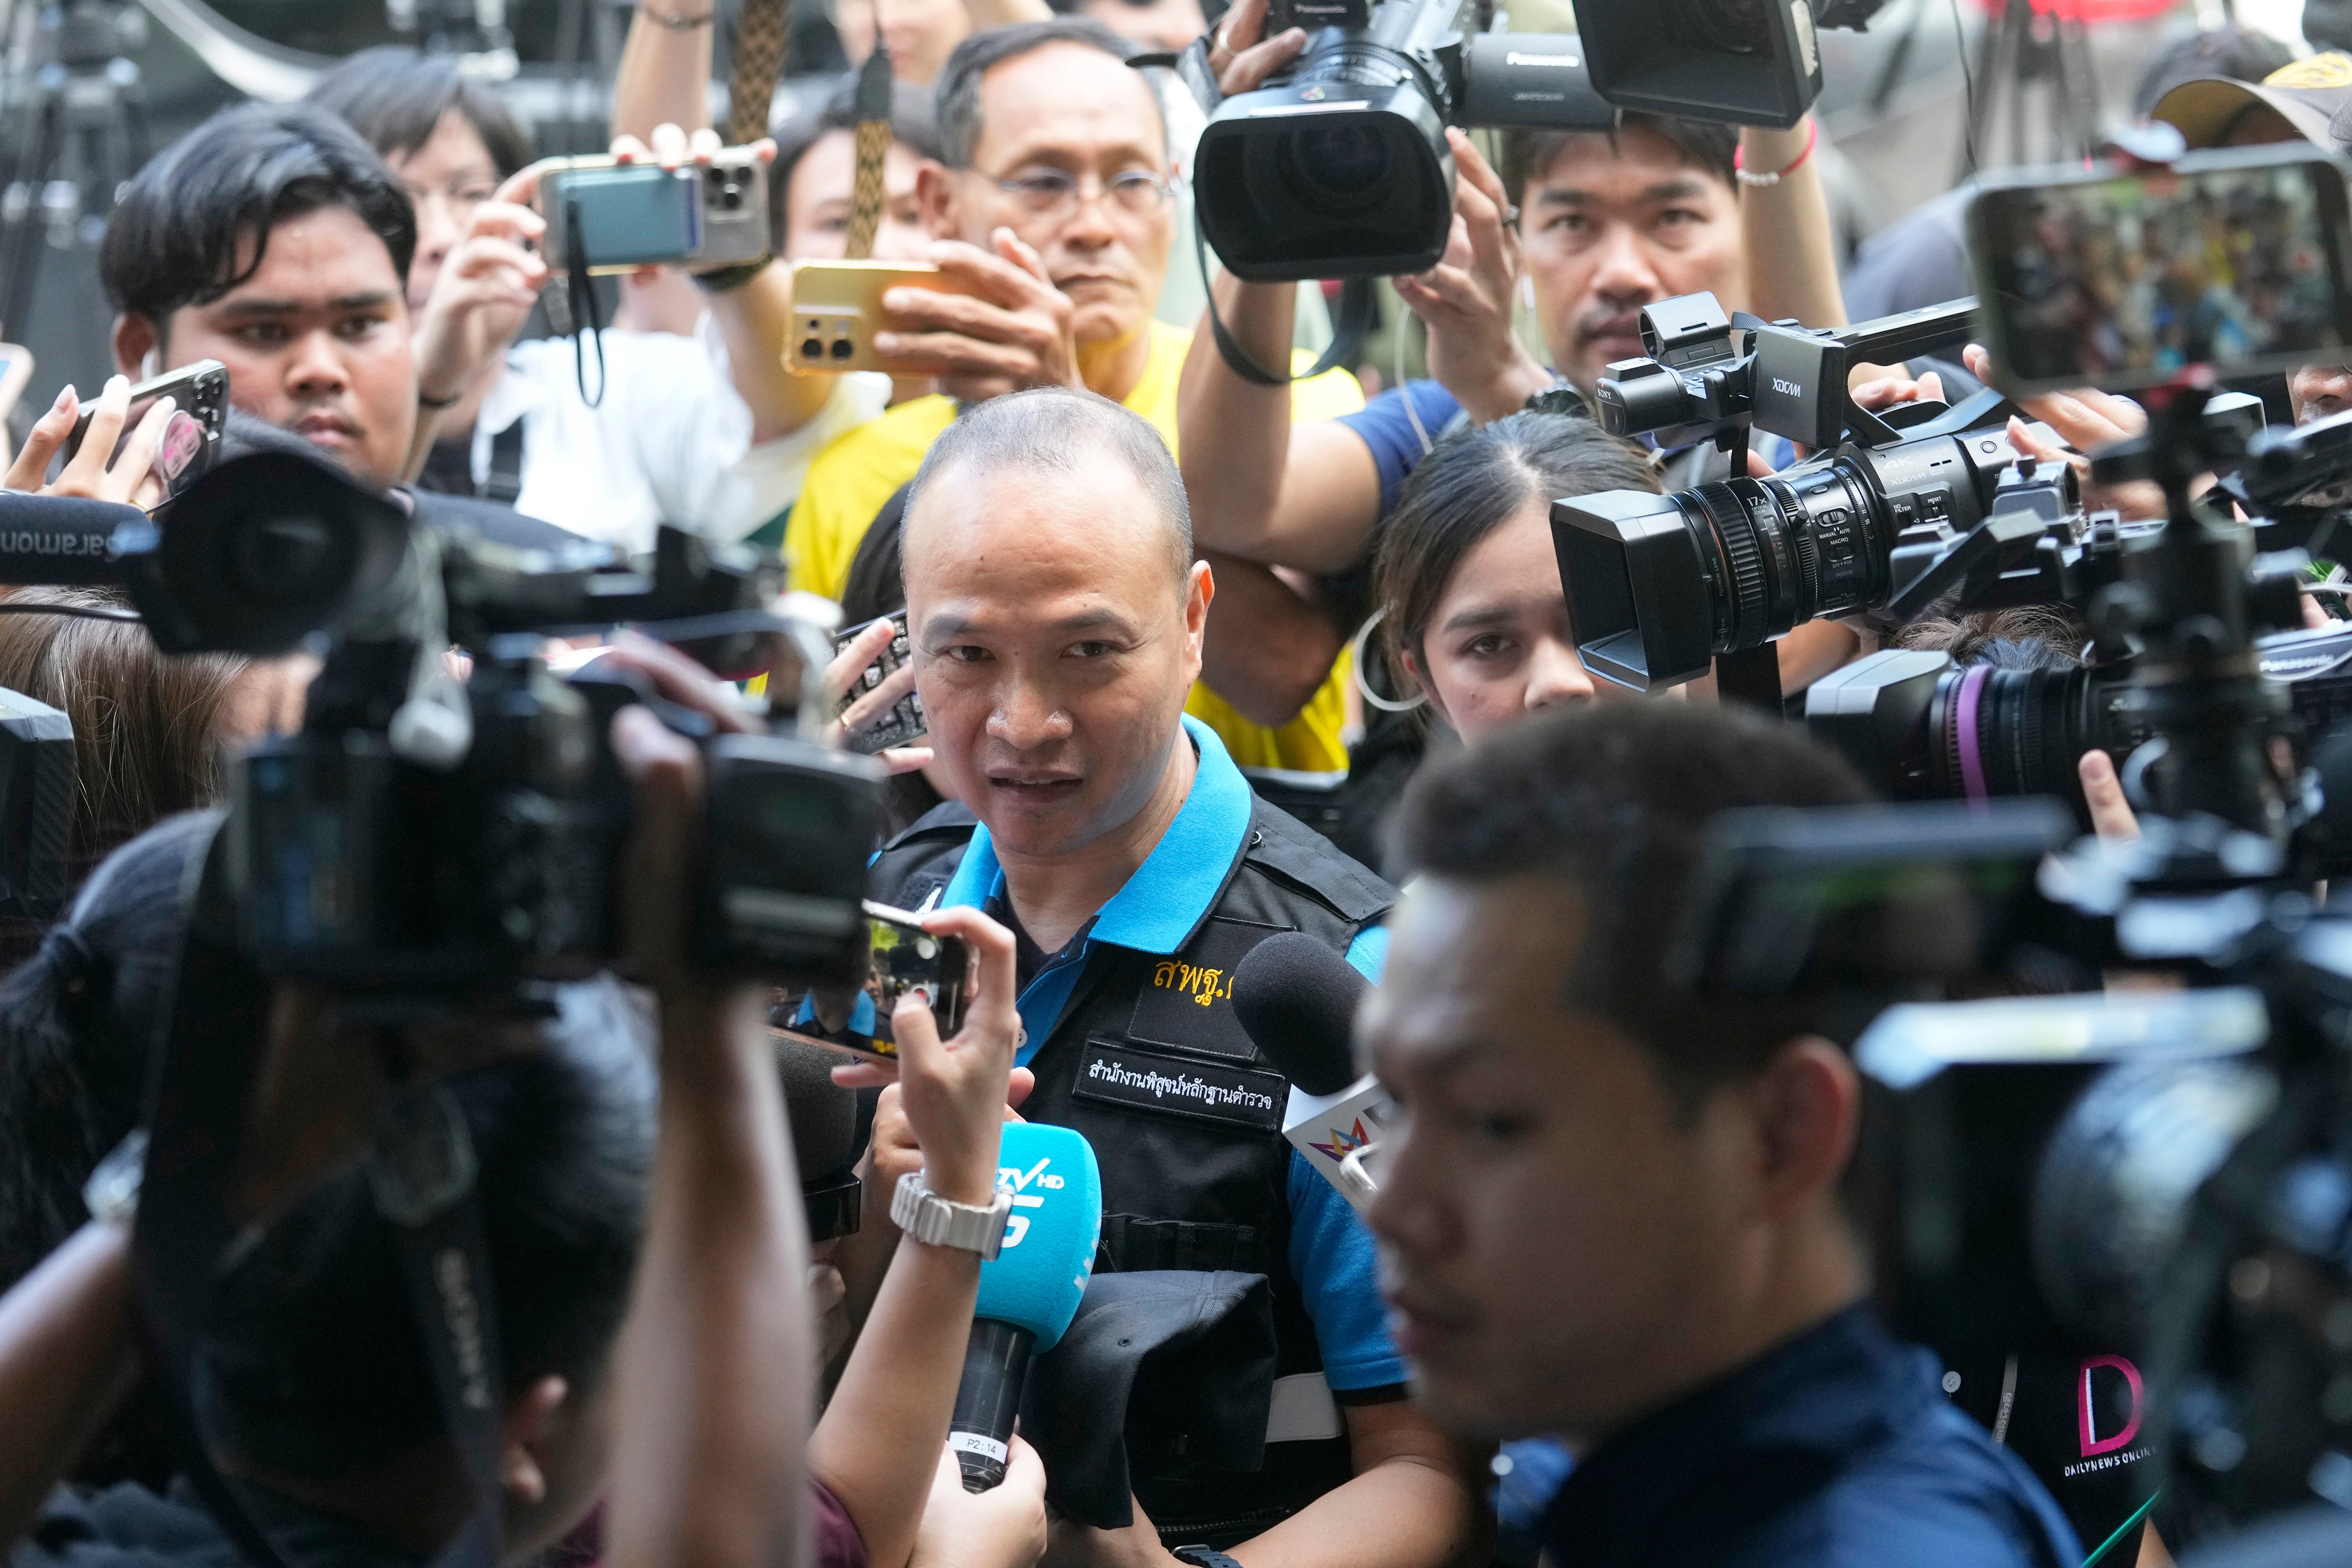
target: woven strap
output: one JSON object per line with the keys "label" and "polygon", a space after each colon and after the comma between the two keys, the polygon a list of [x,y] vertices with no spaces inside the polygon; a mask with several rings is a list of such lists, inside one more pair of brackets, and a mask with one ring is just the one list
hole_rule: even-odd
{"label": "woven strap", "polygon": [[869,258],[885,205],[885,166],[891,140],[892,67],[887,47],[878,37],[873,50],[861,68],[856,93],[856,127],[853,204],[845,254],[851,260]]}
{"label": "woven strap", "polygon": [[729,144],[741,146],[767,134],[773,97],[781,73],[786,37],[786,0],[743,0],[736,34],[728,135]]}

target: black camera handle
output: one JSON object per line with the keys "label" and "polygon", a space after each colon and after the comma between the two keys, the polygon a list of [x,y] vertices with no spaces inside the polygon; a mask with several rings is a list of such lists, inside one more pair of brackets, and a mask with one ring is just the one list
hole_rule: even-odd
{"label": "black camera handle", "polygon": [[[216,830],[205,858],[194,918],[181,945],[173,1005],[152,1070],[148,1103],[149,1144],[132,1245],[133,1283],[184,1472],[222,1530],[255,1568],[286,1568],[284,1556],[214,1463],[194,1398],[205,1332],[222,1282],[259,1237],[258,1229],[231,1224],[228,1194],[268,1038],[271,984],[236,948],[226,878],[227,836]],[[395,1089],[368,1175],[379,1206],[398,1228],[402,1265],[447,1431],[457,1446],[476,1506],[472,1520],[433,1560],[433,1568],[499,1568],[502,1506],[499,1472],[504,1400],[489,1262],[473,1184],[473,1156],[462,1120],[432,1086]]]}

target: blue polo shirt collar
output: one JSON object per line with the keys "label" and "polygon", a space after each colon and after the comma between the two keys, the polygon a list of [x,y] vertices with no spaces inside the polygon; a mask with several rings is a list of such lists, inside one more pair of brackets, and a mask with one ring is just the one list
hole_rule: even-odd
{"label": "blue polo shirt collar", "polygon": [[[1214,906],[1246,841],[1253,805],[1250,788],[1213,731],[1188,714],[1181,721],[1198,755],[1195,777],[1185,802],[1152,852],[1100,910],[1085,934],[1083,952],[1036,974],[1019,1000],[1029,1040],[1023,1062],[1044,1043],[1075,984],[1085,952],[1099,942],[1161,955],[1176,952],[1194,934]],[[983,908],[1004,896],[1004,879],[987,826],[976,825],[965,854],[940,898],[940,905]]]}

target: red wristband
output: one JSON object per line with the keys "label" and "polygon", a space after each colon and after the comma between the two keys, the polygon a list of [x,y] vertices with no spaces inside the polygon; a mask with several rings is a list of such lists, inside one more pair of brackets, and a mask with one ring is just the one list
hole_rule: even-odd
{"label": "red wristband", "polygon": [[1777,184],[1782,178],[1801,167],[1813,153],[1818,140],[1818,120],[1811,120],[1808,123],[1808,139],[1804,147],[1794,160],[1779,171],[1761,174],[1752,174],[1745,170],[1743,157],[1744,148],[1735,148],[1734,169],[1736,177],[1741,184],[1751,187],[1768,187]]}

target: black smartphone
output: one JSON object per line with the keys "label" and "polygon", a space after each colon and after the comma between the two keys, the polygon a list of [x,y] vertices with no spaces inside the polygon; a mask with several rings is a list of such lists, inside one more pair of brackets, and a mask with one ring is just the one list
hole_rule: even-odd
{"label": "black smartphone", "polygon": [[[117,443],[118,454],[156,399],[169,395],[178,407],[158,447],[150,469],[163,480],[165,500],[173,499],[210,468],[217,458],[229,404],[229,379],[226,365],[215,360],[201,360],[132,386],[128,414]],[[95,401],[86,403],[53,468],[59,470],[76,458],[86,439],[95,411]]]}
{"label": "black smartphone", "polygon": [[820,986],[785,992],[769,1015],[771,1026],[789,1035],[860,1057],[895,1062],[898,1051],[890,1019],[899,1001],[911,992],[927,1001],[942,1040],[961,1029],[970,984],[970,951],[960,937],[936,935],[924,930],[911,912],[866,900],[863,906],[868,935],[868,963],[864,985],[856,989]]}
{"label": "black smartphone", "polygon": [[[926,721],[919,696],[910,690],[881,716],[861,728],[845,734],[844,744],[849,749],[870,755],[887,749],[907,745],[926,734]],[[907,612],[902,610],[887,618],[897,629],[891,642],[851,686],[836,707],[836,715],[846,710],[858,699],[907,663],[909,658]],[[836,653],[875,623],[869,621],[835,634]]]}
{"label": "black smartphone", "polygon": [[1994,382],[2011,393],[2086,386],[2117,391],[2163,383],[2189,366],[2205,365],[2224,378],[2279,370],[2316,359],[2342,358],[2352,342],[2352,280],[2345,169],[2332,158],[2298,144],[2191,154],[2170,167],[2128,172],[2095,164],[2088,173],[2027,173],[1989,179],[1969,209],[1969,248],[1977,279],[1979,331],[1994,362]]}

